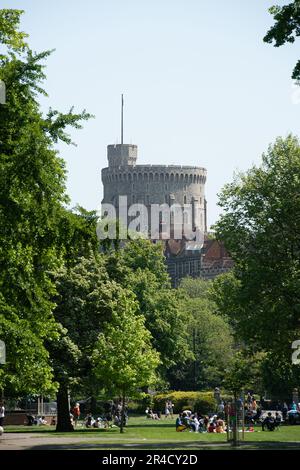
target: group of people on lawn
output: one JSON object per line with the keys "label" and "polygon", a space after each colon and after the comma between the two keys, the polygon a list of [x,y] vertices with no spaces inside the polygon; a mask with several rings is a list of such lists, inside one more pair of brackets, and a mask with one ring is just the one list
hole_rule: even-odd
{"label": "group of people on lawn", "polygon": [[225,423],[221,416],[215,415],[210,418],[207,416],[198,415],[197,413],[193,413],[189,410],[186,410],[179,414],[176,420],[176,431],[181,432],[189,430],[191,432],[198,432],[202,433],[206,432],[211,433],[226,433]]}
{"label": "group of people on lawn", "polygon": [[[168,418],[169,416],[173,419],[174,405],[171,400],[167,400],[165,404],[165,418]],[[148,418],[156,420],[160,420],[161,418],[161,413],[158,411],[153,411],[152,408],[148,407],[147,407],[145,412],[147,417]]]}
{"label": "group of people on lawn", "polygon": [[[112,426],[120,426],[122,418],[122,406],[119,402],[118,404],[113,403],[110,407],[109,412],[100,417],[94,418],[90,412],[86,417],[83,422],[86,428],[102,428],[106,429]],[[71,423],[75,428],[81,416],[80,404],[76,403],[72,409],[70,415]],[[125,408],[124,418],[123,425],[126,426],[128,421],[127,409]]]}

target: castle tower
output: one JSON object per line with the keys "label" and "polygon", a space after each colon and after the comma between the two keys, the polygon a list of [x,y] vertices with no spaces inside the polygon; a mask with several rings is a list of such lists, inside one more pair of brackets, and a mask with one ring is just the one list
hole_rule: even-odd
{"label": "castle tower", "polygon": [[[180,205],[184,214],[184,205],[192,206],[192,221],[193,229],[198,229],[203,233],[207,232],[205,186],[207,174],[206,169],[201,167],[173,165],[137,165],[137,158],[138,146],[123,143],[123,96],[122,99],[121,130],[121,144],[107,146],[108,167],[102,169],[101,175],[104,191],[102,203],[113,204],[118,217],[120,210],[120,196],[127,196],[127,207],[139,203],[147,207],[149,223],[151,225],[150,213],[152,204]],[[200,248],[187,243],[183,244],[184,255],[173,260],[171,252],[168,262],[170,266],[170,273],[173,279],[178,279],[185,275],[199,275],[200,265]],[[184,266],[188,265],[188,273],[182,268],[180,263]],[[169,236],[172,240],[172,232]]]}

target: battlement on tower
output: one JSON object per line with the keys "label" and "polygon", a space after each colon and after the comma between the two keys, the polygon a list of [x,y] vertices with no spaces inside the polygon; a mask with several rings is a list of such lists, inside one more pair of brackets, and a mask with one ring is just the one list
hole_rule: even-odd
{"label": "battlement on tower", "polygon": [[137,159],[137,153],[138,149],[137,145],[125,144],[118,144],[114,145],[107,145],[107,155],[109,166],[110,168],[114,168],[130,166],[135,166]]}
{"label": "battlement on tower", "polygon": [[137,181],[156,182],[167,182],[183,184],[205,184],[207,175],[207,169],[200,167],[173,165],[128,165],[112,166],[102,169],[102,179],[104,183],[111,183],[117,181],[124,181],[133,182]]}

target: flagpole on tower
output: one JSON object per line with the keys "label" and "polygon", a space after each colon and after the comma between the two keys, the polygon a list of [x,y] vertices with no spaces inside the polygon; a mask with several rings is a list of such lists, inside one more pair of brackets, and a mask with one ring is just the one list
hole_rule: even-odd
{"label": "flagpole on tower", "polygon": [[123,146],[123,114],[124,102],[123,93],[121,96],[121,143]]}

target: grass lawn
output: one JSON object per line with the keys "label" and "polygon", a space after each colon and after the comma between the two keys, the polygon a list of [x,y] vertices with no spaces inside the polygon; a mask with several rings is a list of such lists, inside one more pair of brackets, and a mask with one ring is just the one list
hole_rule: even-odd
{"label": "grass lawn", "polygon": [[[230,448],[227,444],[227,434],[194,433],[188,432],[177,433],[175,429],[175,420],[167,419],[163,418],[159,421],[150,420],[144,417],[130,417],[128,426],[125,429],[124,434],[120,434],[119,428],[114,428],[107,430],[101,430],[86,429],[80,425],[73,433],[57,433],[49,426],[42,427],[34,426],[6,426],[4,430],[8,433],[12,432],[17,433],[34,433],[35,437],[41,439],[41,445],[44,437],[66,437],[71,439],[75,438],[76,442],[75,447],[80,444],[87,445],[91,448],[99,448],[102,446],[106,448],[119,448],[176,449],[185,449],[213,448]],[[272,432],[266,431],[262,432],[260,427],[255,428],[255,432],[249,433],[245,433],[245,440],[241,447],[253,449],[257,448],[267,449],[271,448],[278,449],[291,449],[296,448],[300,449],[300,426],[282,426],[280,430]],[[71,444],[68,448],[72,448]]]}

